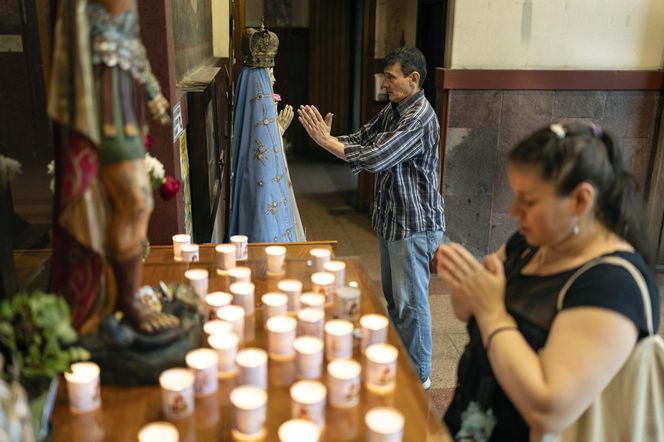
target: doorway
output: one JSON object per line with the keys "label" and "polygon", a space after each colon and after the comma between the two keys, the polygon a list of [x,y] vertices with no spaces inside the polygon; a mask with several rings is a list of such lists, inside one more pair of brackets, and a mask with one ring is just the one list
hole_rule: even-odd
{"label": "doorway", "polygon": [[423,53],[427,62],[427,66],[428,74],[425,80],[423,87],[425,95],[431,104],[435,107],[435,103],[436,93],[434,73],[436,67],[443,67],[444,63],[445,40],[446,34],[448,0],[419,0],[418,9],[417,38],[417,46]]}

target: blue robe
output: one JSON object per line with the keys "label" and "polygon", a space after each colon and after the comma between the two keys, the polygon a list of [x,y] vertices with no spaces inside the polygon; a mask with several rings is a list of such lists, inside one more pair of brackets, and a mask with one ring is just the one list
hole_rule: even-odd
{"label": "blue robe", "polygon": [[243,234],[248,236],[250,242],[291,242],[304,240],[301,223],[293,195],[281,138],[277,122],[277,117],[272,88],[267,68],[252,68],[244,67],[239,76],[236,94],[236,101],[232,163],[232,206],[229,227],[229,235]]}

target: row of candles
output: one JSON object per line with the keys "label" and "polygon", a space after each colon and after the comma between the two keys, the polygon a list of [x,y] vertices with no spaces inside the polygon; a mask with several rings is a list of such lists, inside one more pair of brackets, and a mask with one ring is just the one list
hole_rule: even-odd
{"label": "row of candles", "polygon": [[[254,317],[254,286],[251,282],[251,268],[235,266],[237,262],[247,258],[247,238],[240,235],[231,238],[232,243],[216,245],[218,272],[230,276],[229,292],[207,293],[207,271],[203,269],[188,269],[185,275],[194,290],[207,304],[211,319],[204,326],[209,347],[190,351],[185,358],[188,369],[175,368],[164,371],[159,380],[162,392],[162,410],[167,419],[176,419],[190,416],[194,409],[194,396],[205,396],[217,393],[219,378],[236,377],[236,386],[229,395],[233,408],[233,433],[235,438],[261,438],[265,432],[268,357],[277,360],[295,359],[296,376],[300,379],[290,387],[292,419],[282,424],[278,432],[280,441],[317,441],[325,423],[325,402],[336,408],[354,407],[359,401],[362,365],[352,359],[354,328],[353,322],[359,317],[360,291],[357,287],[345,286],[345,263],[331,260],[329,249],[312,249],[312,292],[302,293],[302,283],[297,280],[283,280],[278,283],[278,292],[265,293],[262,297],[264,326],[268,337],[268,351],[258,348],[238,348],[244,338],[245,316]],[[395,389],[398,349],[386,343],[388,320],[383,315],[367,314],[358,319],[361,329],[361,351],[366,361],[364,383],[368,390],[381,394]],[[79,363],[66,375],[72,410],[94,409],[100,407],[99,384],[99,368],[94,363]],[[365,414],[368,441],[401,441],[405,417],[392,407],[375,407]],[[155,422],[144,427],[139,434],[139,441],[166,441],[177,440],[177,429],[169,422]],[[175,235],[173,239],[175,260],[198,261],[198,248],[184,235]],[[284,274],[285,247],[270,246],[265,248],[269,273]],[[320,380],[324,353],[327,361],[327,388]],[[325,307],[333,307],[336,319],[325,321]]]}

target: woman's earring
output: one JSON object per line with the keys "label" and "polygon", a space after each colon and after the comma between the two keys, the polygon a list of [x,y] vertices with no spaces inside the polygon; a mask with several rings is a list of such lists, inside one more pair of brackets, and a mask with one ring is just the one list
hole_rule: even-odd
{"label": "woman's earring", "polygon": [[578,236],[579,234],[579,225],[575,223],[572,230],[573,235]]}

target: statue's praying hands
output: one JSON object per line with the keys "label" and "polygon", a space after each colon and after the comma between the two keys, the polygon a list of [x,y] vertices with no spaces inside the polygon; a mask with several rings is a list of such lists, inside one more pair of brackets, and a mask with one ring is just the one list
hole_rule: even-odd
{"label": "statue's praying hands", "polygon": [[293,109],[291,105],[286,105],[278,114],[277,121],[279,128],[280,134],[282,136],[291,123],[294,115]]}

